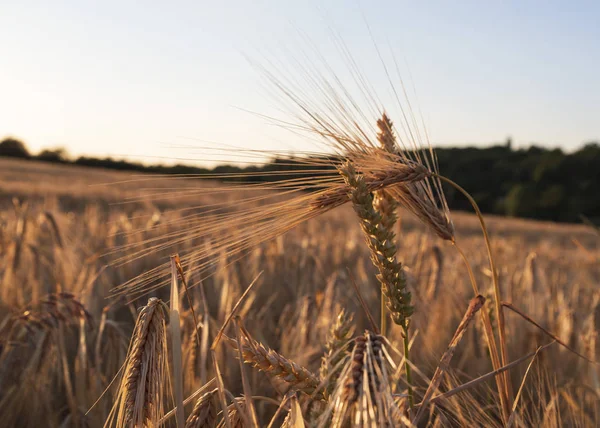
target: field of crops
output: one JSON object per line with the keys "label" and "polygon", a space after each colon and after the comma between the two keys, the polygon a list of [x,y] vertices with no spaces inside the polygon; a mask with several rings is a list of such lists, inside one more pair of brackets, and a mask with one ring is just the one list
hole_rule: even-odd
{"label": "field of crops", "polygon": [[[497,267],[505,319],[507,363],[522,359],[506,372],[510,394],[502,405],[498,387],[503,375],[475,380],[493,371],[482,315],[485,311],[495,332],[498,328],[489,263],[477,217],[466,213],[452,213],[457,242],[464,251],[486,304],[472,309],[470,323],[454,336],[475,294],[465,264],[455,246],[437,236],[407,212],[399,211],[396,226],[397,261],[401,263],[414,308],[409,333],[412,404],[405,369],[402,329],[389,319],[384,339],[374,331],[380,320],[380,284],[360,224],[351,206],[347,204],[301,224],[276,239],[247,249],[240,258],[221,251],[210,252],[211,241],[196,239],[188,215],[200,216],[213,202],[210,196],[195,197],[194,189],[208,184],[191,179],[174,181],[156,177],[142,187],[169,194],[169,198],[151,198],[128,173],[0,159],[0,419],[2,426],[133,426],[135,418],[150,426],[161,420],[168,426],[176,426],[177,389],[183,389],[185,426],[328,426],[374,411],[379,420],[424,426],[597,426],[600,422],[600,369],[587,359],[598,360],[597,334],[600,329],[600,236],[590,227],[486,217]],[[180,338],[173,338],[171,284],[158,288],[158,276],[146,284],[147,294],[114,293],[116,288],[167,263],[174,249],[182,259],[199,248],[208,248],[210,270],[183,263],[188,294],[179,277]],[[163,237],[188,231],[175,247],[154,246]],[[372,359],[353,378],[360,346]],[[175,363],[174,342],[181,351],[181,368]],[[233,317],[212,349],[213,342],[233,312]],[[363,299],[375,322],[371,322],[359,298]],[[215,193],[212,198],[232,197]]]}

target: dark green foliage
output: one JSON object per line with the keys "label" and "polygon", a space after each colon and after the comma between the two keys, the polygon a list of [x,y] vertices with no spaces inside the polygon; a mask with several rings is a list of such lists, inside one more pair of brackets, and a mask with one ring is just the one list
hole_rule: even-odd
{"label": "dark green foliage", "polygon": [[0,142],[0,156],[14,157],[19,158],[29,158],[30,154],[28,150],[23,142],[19,140],[14,138],[8,137]]}
{"label": "dark green foliage", "polygon": [[47,162],[60,163],[64,163],[68,162],[68,158],[66,150],[63,148],[58,148],[54,149],[46,149],[41,151],[36,157],[36,159]]}
{"label": "dark green foliage", "polygon": [[[565,222],[579,222],[582,213],[596,223],[600,222],[600,143],[590,143],[573,153],[565,153],[559,149],[546,149],[534,146],[527,149],[513,150],[507,145],[484,148],[467,148],[437,149],[440,170],[442,174],[457,182],[471,193],[484,213],[514,216]],[[457,192],[448,186],[444,189],[451,209],[470,210],[469,203]]]}

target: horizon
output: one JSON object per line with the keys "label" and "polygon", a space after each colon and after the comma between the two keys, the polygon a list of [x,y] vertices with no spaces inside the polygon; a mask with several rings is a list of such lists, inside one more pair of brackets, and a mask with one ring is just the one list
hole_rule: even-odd
{"label": "horizon", "polygon": [[[260,167],[267,166],[274,161],[280,159],[294,159],[302,156],[327,155],[326,153],[296,154],[292,152],[286,153],[273,153],[265,152],[263,157],[253,161],[236,161],[234,156],[228,160],[214,161],[189,157],[181,158],[158,156],[115,156],[111,155],[101,156],[82,154],[73,155],[65,147],[44,147],[36,152],[31,151],[26,142],[9,134],[9,136],[0,137],[0,144],[8,140],[16,140],[23,143],[30,157],[24,158],[20,156],[8,155],[0,155],[0,158],[9,158],[77,165],[78,160],[89,160],[108,161],[116,163],[121,162],[140,165],[144,168],[161,167],[170,168],[180,166],[188,166],[193,168],[210,169],[229,166],[243,168],[254,166]],[[590,144],[600,147],[600,141],[596,140],[584,142],[580,146],[567,150],[559,146],[553,147],[533,143],[526,145],[515,146],[510,137],[502,142],[493,142],[486,144],[465,144],[437,146],[433,143],[432,147],[435,151],[476,149],[481,150],[491,149],[499,147],[509,147],[513,153],[521,151],[526,152],[534,148],[550,151],[559,150],[563,155],[568,156],[583,149]],[[45,155],[52,158],[39,158]],[[113,166],[108,169],[115,169]],[[59,156],[55,158],[51,156]]]}
{"label": "horizon", "polygon": [[[22,140],[33,153],[46,148],[63,147],[74,157],[82,156],[123,158],[148,163],[181,153],[183,158],[191,139],[269,150],[302,150],[310,142],[270,125],[243,109],[268,114],[275,110],[246,55],[253,59],[265,56],[293,60],[299,31],[319,43],[319,52],[331,54],[331,33],[338,32],[354,58],[372,58],[374,48],[369,31],[380,49],[392,47],[399,63],[408,65],[401,74],[409,86],[413,84],[433,147],[484,147],[512,139],[514,148],[533,145],[571,152],[592,141],[600,141],[600,77],[594,72],[600,68],[600,52],[592,46],[600,37],[595,21],[600,14],[600,5],[582,2],[575,5],[545,4],[543,8],[515,3],[499,5],[434,5],[391,4],[370,10],[365,2],[289,5],[266,1],[258,5],[230,2],[227,6],[182,2],[175,8],[153,4],[142,9],[109,1],[92,9],[74,2],[63,1],[46,10],[21,3],[0,6],[0,33],[5,40],[15,40],[0,47],[0,54],[12,62],[0,71],[0,90],[5,96],[0,112],[0,139],[9,136]],[[382,72],[367,60],[359,64],[368,78]],[[385,85],[376,80],[371,82],[379,94]]]}

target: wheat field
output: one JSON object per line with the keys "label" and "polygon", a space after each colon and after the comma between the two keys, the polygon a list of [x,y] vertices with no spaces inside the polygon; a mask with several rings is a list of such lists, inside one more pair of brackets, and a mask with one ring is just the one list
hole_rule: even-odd
{"label": "wheat field", "polygon": [[[380,285],[357,217],[348,204],[302,223],[283,235],[249,249],[240,258],[214,251],[209,270],[198,271],[188,265],[183,273],[189,293],[178,278],[180,338],[173,342],[171,286],[156,288],[142,295],[114,294],[117,287],[169,261],[173,248],[154,249],[144,257],[117,264],[119,248],[152,246],[152,239],[188,228],[184,212],[200,212],[213,202],[209,195],[200,200],[182,190],[204,185],[193,179],[179,180],[173,197],[157,201],[147,197],[128,173],[1,159],[0,170],[0,418],[3,426],[127,426],[180,425],[182,415],[189,426],[347,426],[352,422],[338,415],[353,407],[393,413],[383,418],[421,426],[597,426],[600,421],[600,369],[591,360],[598,360],[597,334],[600,328],[600,237],[591,227],[486,217],[503,299],[539,325],[540,329],[507,307],[504,311],[508,362],[520,360],[507,371],[511,390],[509,420],[504,420],[494,376],[477,379],[493,371],[483,321],[475,312],[486,312],[494,331],[498,330],[491,273],[477,218],[469,213],[452,213],[456,237],[470,262],[485,304],[467,310],[474,294],[467,270],[456,249],[402,209],[394,228],[397,250],[415,311],[410,316],[410,389],[404,375],[403,328],[389,320],[384,338],[373,331],[380,318]],[[182,258],[196,247],[212,245],[193,236],[179,241],[175,249]],[[156,177],[145,187],[169,191],[174,182]],[[366,384],[353,380],[335,382],[355,372],[364,374]],[[214,349],[210,346],[236,309]],[[373,426],[357,411],[360,426]],[[468,325],[455,335],[464,315]],[[187,405],[172,412],[183,396]],[[375,321],[369,319],[360,297]],[[409,388],[414,407],[407,402]],[[429,405],[418,407],[425,396]],[[181,366],[172,363],[180,354]],[[103,184],[120,181],[119,187]]]}

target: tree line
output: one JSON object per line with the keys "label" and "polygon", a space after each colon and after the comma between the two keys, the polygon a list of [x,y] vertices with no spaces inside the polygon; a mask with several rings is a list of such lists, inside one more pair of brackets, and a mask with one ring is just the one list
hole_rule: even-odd
{"label": "tree line", "polygon": [[[524,149],[514,149],[509,141],[505,144],[486,147],[437,148],[436,152],[441,173],[458,183],[470,192],[484,213],[562,222],[580,222],[583,217],[600,224],[600,142],[590,142],[570,154],[558,149],[551,149],[534,146]],[[14,138],[6,138],[0,144],[0,155],[57,163],[131,171],[165,174],[190,174],[252,172],[259,173],[252,181],[268,181],[274,178],[267,174],[260,176],[260,172],[290,170],[289,178],[294,178],[294,172],[307,168],[302,162],[282,158],[274,159],[261,166],[240,167],[229,165],[222,165],[211,169],[179,164],[171,166],[159,165],[145,165],[141,163],[109,158],[102,159],[83,156],[71,160],[63,149],[47,149],[36,155],[31,154],[24,143]],[[444,187],[450,209],[470,210],[468,202],[452,187]],[[244,181],[249,179],[236,177],[228,180]]]}

